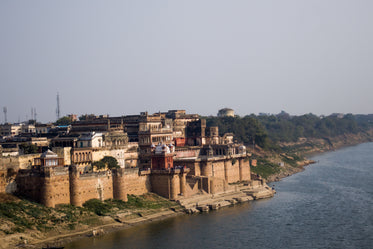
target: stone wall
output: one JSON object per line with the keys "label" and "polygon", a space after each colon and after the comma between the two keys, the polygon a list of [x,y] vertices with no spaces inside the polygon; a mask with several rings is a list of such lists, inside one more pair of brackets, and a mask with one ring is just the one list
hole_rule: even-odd
{"label": "stone wall", "polygon": [[225,170],[224,166],[225,162],[224,160],[220,160],[220,161],[211,162],[212,166],[211,168],[212,172],[210,175],[216,178],[225,179]]}
{"label": "stone wall", "polygon": [[150,172],[148,172],[140,174],[138,168],[126,168],[124,172],[124,185],[127,190],[128,195],[129,194],[136,195],[142,195],[144,194],[152,191],[151,181],[149,176]]}
{"label": "stone wall", "polygon": [[58,155],[58,157],[64,158],[64,165],[70,165],[72,164],[71,159],[71,147],[53,147],[52,150],[54,152]]}
{"label": "stone wall", "polygon": [[234,183],[240,181],[239,166],[239,162],[237,159],[233,165],[232,160],[228,160],[227,162],[228,174],[228,183]]}
{"label": "stone wall", "polygon": [[18,163],[19,169],[25,169],[30,167],[33,163],[34,158],[38,158],[42,155],[39,153],[37,154],[32,154],[20,155],[18,158]]}
{"label": "stone wall", "polygon": [[39,172],[33,172],[33,171],[29,169],[27,170],[19,170],[16,178],[17,188],[17,193],[22,196],[28,199],[41,203],[42,197],[41,190],[43,186],[44,181]]}
{"label": "stone wall", "polygon": [[242,172],[241,174],[242,178],[241,181],[250,181],[251,179],[251,175],[250,162],[248,158],[244,158],[246,159],[240,159],[240,160],[239,164],[240,163],[242,164],[241,171]]}
{"label": "stone wall", "polygon": [[[92,199],[98,199],[102,200],[115,198],[127,201],[127,194],[140,195],[147,193],[151,191],[150,172],[140,173],[138,168],[130,169],[120,169],[112,171],[114,174],[110,171],[81,174],[77,166],[70,166],[70,170],[66,167],[22,169],[18,171],[16,180],[18,188],[18,193],[27,198],[43,204],[49,207],[53,207],[58,204],[72,204],[78,206],[82,206],[85,201]],[[7,172],[4,170],[0,172],[0,190],[4,193],[7,186],[6,175]]]}
{"label": "stone wall", "polygon": [[66,204],[70,203],[70,194],[69,187],[70,185],[69,180],[68,167],[58,167],[56,168],[50,168],[49,173],[47,169],[44,178],[39,178],[42,183],[41,194],[42,194],[40,202],[46,206],[50,207],[54,207],[59,204]]}
{"label": "stone wall", "polygon": [[78,171],[75,167],[71,167],[70,172],[70,203],[77,206],[82,206],[83,203],[91,199],[95,199],[104,200],[113,198],[113,179],[110,171],[83,174],[79,174]]}
{"label": "stone wall", "polygon": [[25,169],[19,170],[16,178],[17,188],[17,193],[27,198],[43,204],[44,205],[49,207],[53,207],[58,204],[66,204],[70,203],[69,178],[68,171],[68,167],[60,167],[56,169],[49,168],[42,171],[38,169]]}
{"label": "stone wall", "polygon": [[196,194],[200,192],[201,186],[201,181],[200,177],[190,176],[189,175],[186,179],[186,196],[191,196]]}
{"label": "stone wall", "polygon": [[210,193],[213,194],[221,193],[226,191],[227,187],[226,181],[224,179],[213,177],[214,178],[210,178]]}
{"label": "stone wall", "polygon": [[152,192],[162,196],[171,200],[177,200],[180,195],[183,191],[183,195],[187,195],[186,184],[186,173],[179,172],[165,171],[161,171],[155,172],[153,171],[150,177],[152,186]]}
{"label": "stone wall", "polygon": [[26,169],[30,167],[33,163],[34,158],[37,158],[41,156],[40,152],[36,154],[29,154],[12,157],[13,156],[5,157],[1,157],[0,160],[0,168],[11,168],[16,171],[18,171],[18,169]]}

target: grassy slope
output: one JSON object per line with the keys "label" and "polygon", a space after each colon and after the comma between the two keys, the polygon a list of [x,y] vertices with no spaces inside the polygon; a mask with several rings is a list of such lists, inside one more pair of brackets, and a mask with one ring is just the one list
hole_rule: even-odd
{"label": "grassy slope", "polygon": [[[0,244],[22,243],[25,238],[31,242],[35,242],[35,238],[40,239],[60,234],[64,234],[106,224],[115,222],[117,215],[120,214],[127,219],[139,217],[145,214],[153,213],[172,208],[177,209],[181,208],[177,204],[159,196],[150,193],[142,196],[129,196],[127,203],[119,200],[107,200],[103,202],[96,200],[91,200],[85,203],[84,207],[78,207],[70,205],[59,205],[55,208],[48,208],[40,204],[25,200],[6,194],[0,194]],[[11,238],[13,240],[6,240]]]}

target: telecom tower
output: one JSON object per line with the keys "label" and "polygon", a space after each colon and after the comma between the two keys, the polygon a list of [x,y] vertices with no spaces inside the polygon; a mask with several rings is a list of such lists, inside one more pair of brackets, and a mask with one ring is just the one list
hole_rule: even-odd
{"label": "telecom tower", "polygon": [[5,123],[7,123],[7,107],[5,107],[7,106],[3,107],[4,117]]}
{"label": "telecom tower", "polygon": [[36,109],[35,106],[33,111],[34,115],[34,118],[33,118],[35,121],[36,123],[37,115]]}
{"label": "telecom tower", "polygon": [[57,120],[60,119],[60,106],[59,97],[59,93],[57,93],[57,109],[56,110]]}
{"label": "telecom tower", "polygon": [[36,122],[36,115],[37,117],[36,108],[35,107],[31,107],[31,120],[35,120]]}

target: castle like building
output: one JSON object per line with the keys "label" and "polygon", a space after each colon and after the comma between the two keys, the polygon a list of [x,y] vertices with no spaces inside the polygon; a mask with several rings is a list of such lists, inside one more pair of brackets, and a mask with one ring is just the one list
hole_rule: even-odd
{"label": "castle like building", "polygon": [[[244,182],[251,184],[250,162],[244,145],[233,143],[233,134],[219,135],[218,127],[206,127],[206,121],[200,119],[194,114],[187,114],[182,110],[173,110],[166,113],[158,113],[151,115],[145,113],[135,116],[128,116],[115,118],[103,117],[87,119],[83,121],[74,122],[69,129],[59,132],[48,138],[51,150],[33,156],[18,155],[19,163],[17,167],[11,165],[8,157],[0,159],[0,191],[5,193],[9,189],[21,195],[50,207],[60,204],[71,204],[80,206],[88,200],[94,198],[103,200],[112,198],[127,201],[127,194],[140,195],[150,192],[154,192],[171,200],[176,200],[197,194],[204,193],[214,194],[227,191],[231,183]],[[114,157],[120,166],[111,170],[98,171],[91,164],[99,160],[106,156]],[[13,176],[14,182],[8,173],[10,168],[14,169]]]}

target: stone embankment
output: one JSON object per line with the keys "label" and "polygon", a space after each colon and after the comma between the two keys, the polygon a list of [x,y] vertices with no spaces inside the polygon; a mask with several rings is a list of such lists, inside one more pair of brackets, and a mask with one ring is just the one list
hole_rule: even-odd
{"label": "stone embankment", "polygon": [[254,187],[241,184],[236,186],[232,190],[217,194],[203,194],[187,198],[179,199],[178,202],[185,210],[187,213],[191,214],[203,212],[207,212],[211,210],[216,210],[225,207],[240,203],[246,202],[254,200],[266,198],[273,197],[275,193],[275,190],[271,188],[265,183],[262,185],[254,186]]}

